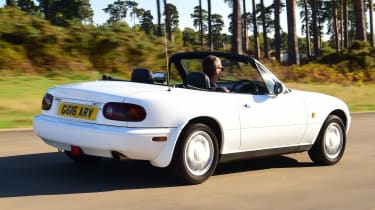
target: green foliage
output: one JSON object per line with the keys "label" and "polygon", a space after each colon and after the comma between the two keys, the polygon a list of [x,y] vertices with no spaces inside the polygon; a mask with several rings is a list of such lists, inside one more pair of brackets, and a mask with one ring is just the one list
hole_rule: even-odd
{"label": "green foliage", "polygon": [[93,11],[90,4],[89,0],[66,0],[62,1],[58,0],[38,0],[40,10],[43,14],[46,20],[50,21],[54,25],[62,26],[66,26],[72,22],[81,23],[92,23]]}
{"label": "green foliage", "polygon": [[202,9],[200,9],[199,5],[194,7],[194,11],[190,16],[193,20],[193,24],[196,29],[201,30],[200,27],[200,11],[202,14],[202,29],[205,33],[208,29],[208,23],[207,25],[208,17],[208,12],[206,10]]}
{"label": "green foliage", "polygon": [[38,12],[38,9],[33,0],[18,0],[17,3],[18,8],[23,11],[27,13],[28,14],[32,15]]}
{"label": "green foliage", "polygon": [[183,32],[182,31],[183,35],[183,41],[185,46],[190,46],[199,44],[199,36],[198,32],[195,32],[194,29],[189,28],[185,28]]}
{"label": "green foliage", "polygon": [[173,4],[168,3],[166,6],[167,6],[168,13],[169,17],[169,23],[167,23],[167,27],[171,27],[171,28],[173,31],[178,29],[179,23],[179,14],[176,6]]}
{"label": "green foliage", "polygon": [[[60,28],[56,28],[52,26],[45,20],[24,15],[20,10],[5,8],[0,10],[0,35],[4,48],[0,48],[0,54],[3,60],[9,60],[13,59],[7,52],[15,51],[20,52],[18,56],[24,58],[24,62],[20,63],[30,63],[31,65],[12,65],[19,67],[19,70],[34,71],[36,66],[38,66],[47,69],[51,66],[59,66],[64,60],[59,46],[65,37]],[[11,64],[3,62],[1,66],[12,66]]]}
{"label": "green foliage", "polygon": [[150,10],[146,10],[142,15],[141,22],[141,27],[143,31],[145,31],[146,34],[151,35],[153,35],[152,34],[154,30],[153,17]]}
{"label": "green foliage", "polygon": [[93,23],[92,18],[94,14],[90,4],[89,0],[65,0],[63,1],[56,1],[51,5],[52,15],[53,15],[51,20],[50,20],[54,25],[67,26],[70,22],[74,22],[81,23],[82,21],[85,23]]}
{"label": "green foliage", "polygon": [[16,7],[16,0],[6,0],[6,7]]}
{"label": "green foliage", "polygon": [[219,14],[212,14],[212,18],[211,16],[212,22],[212,33],[220,35],[220,34],[223,29],[224,25],[224,21],[222,20],[222,16]]}
{"label": "green foliage", "polygon": [[[143,27],[131,27],[124,23],[119,22],[97,26],[77,24],[72,23],[65,27],[52,26],[48,21],[34,16],[30,16],[15,8],[0,8],[0,73],[19,73],[23,72],[41,74],[49,77],[62,75],[67,76],[73,73],[94,71],[102,73],[119,74],[125,78],[129,77],[131,70],[137,67],[149,68],[155,71],[166,71],[165,44],[164,37],[156,37],[146,32]],[[317,82],[331,82],[345,84],[375,82],[375,49],[370,47],[367,42],[353,42],[350,49],[339,53],[328,47],[324,48],[322,57],[316,62],[301,66],[286,67],[270,60],[267,65],[282,81]],[[183,51],[206,50],[199,47],[199,33],[187,28],[182,32],[178,30],[173,31],[174,42],[168,42],[168,55]],[[228,42],[231,36],[216,36],[215,41]],[[217,50],[223,46],[216,46]]]}
{"label": "green foliage", "polygon": [[354,41],[350,49],[340,52],[328,47],[325,47],[323,51],[323,56],[319,57],[316,62],[311,62],[305,65],[288,67],[282,66],[275,62],[268,62],[267,65],[277,74],[279,78],[285,81],[295,81],[307,83],[314,82],[324,83],[353,84],[361,85],[364,83],[375,82],[375,48],[371,48],[368,42]]}
{"label": "green foliage", "polygon": [[117,0],[111,4],[108,4],[107,8],[103,9],[104,11],[104,12],[108,13],[110,17],[108,17],[110,18],[106,21],[111,24],[112,23],[118,22],[127,17],[127,13],[130,6],[129,3],[131,1]]}
{"label": "green foliage", "polygon": [[[41,73],[47,75],[63,75],[70,72],[87,71],[95,70],[96,71],[110,73],[122,73],[125,77],[129,76],[132,69],[139,66],[151,68],[156,71],[166,71],[165,62],[164,43],[161,38],[152,38],[136,28],[130,28],[127,24],[121,23],[117,23],[95,27],[90,25],[86,26],[79,24],[71,24],[66,28],[52,26],[48,21],[35,17],[29,16],[17,9],[11,8],[0,8],[0,71],[12,71]],[[175,34],[178,46],[182,46],[182,33],[177,30]],[[172,45],[177,51],[182,49]]]}
{"label": "green foliage", "polygon": [[354,41],[350,49],[340,52],[330,51],[332,52],[326,51],[324,52],[323,56],[318,59],[319,63],[328,65],[334,68],[337,72],[354,81],[362,81],[366,82],[370,81],[374,81],[375,69],[375,48],[371,48],[369,42],[359,41]]}

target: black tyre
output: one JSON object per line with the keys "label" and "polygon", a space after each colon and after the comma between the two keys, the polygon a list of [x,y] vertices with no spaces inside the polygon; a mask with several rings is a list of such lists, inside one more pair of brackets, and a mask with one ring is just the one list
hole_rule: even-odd
{"label": "black tyre", "polygon": [[179,180],[186,184],[198,184],[203,182],[211,176],[215,170],[218,162],[218,144],[217,137],[209,127],[203,124],[197,123],[199,124],[192,124],[187,127],[180,136],[176,147],[171,165],[173,170]]}
{"label": "black tyre", "polygon": [[64,151],[67,156],[72,160],[78,163],[91,163],[96,162],[102,159],[101,157],[92,156],[81,153],[80,155],[74,155],[69,151]]}
{"label": "black tyre", "polygon": [[312,148],[308,152],[310,158],[316,163],[320,165],[332,165],[337,163],[342,157],[344,153],[346,144],[346,137],[345,126],[342,120],[337,116],[333,115],[329,115],[324,124],[315,143]]}

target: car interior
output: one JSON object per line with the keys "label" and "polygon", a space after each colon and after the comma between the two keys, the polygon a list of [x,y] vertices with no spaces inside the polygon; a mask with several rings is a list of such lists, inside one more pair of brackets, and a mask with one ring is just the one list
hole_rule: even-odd
{"label": "car interior", "polygon": [[[211,87],[209,78],[201,69],[202,58],[194,59],[188,59],[182,59],[177,62],[179,63],[172,63],[170,71],[170,85],[179,88],[186,88],[205,91],[227,92],[224,90],[229,90],[229,92],[257,95],[261,95],[268,94],[269,92],[265,83],[254,65],[225,58],[221,58],[225,70],[221,74],[221,79],[217,83],[219,87]],[[149,84],[164,84],[166,77],[165,73],[156,72],[162,75],[160,78],[154,78],[154,74],[150,69],[144,68],[135,68],[132,72],[130,81],[135,82]],[[111,76],[103,75],[103,80],[120,81],[128,81],[119,79],[113,78]]]}
{"label": "car interior", "polygon": [[192,89],[201,90],[221,92],[225,92],[224,89],[230,90],[230,92],[249,94],[257,95],[268,94],[268,90],[262,78],[257,71],[252,65],[223,58],[221,58],[225,71],[222,72],[220,81],[217,83],[219,87],[210,87],[210,81],[207,75],[202,71],[201,66],[202,59],[191,59],[181,60],[179,64],[171,67],[171,82],[173,86],[183,88],[188,88]]}

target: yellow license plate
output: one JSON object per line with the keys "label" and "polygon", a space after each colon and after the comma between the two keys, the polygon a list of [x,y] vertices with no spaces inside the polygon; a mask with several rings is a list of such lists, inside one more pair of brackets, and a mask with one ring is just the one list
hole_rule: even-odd
{"label": "yellow license plate", "polygon": [[87,120],[95,120],[98,112],[98,107],[94,106],[84,105],[78,104],[64,103],[60,103],[58,111],[58,115],[62,116],[67,117],[77,118]]}

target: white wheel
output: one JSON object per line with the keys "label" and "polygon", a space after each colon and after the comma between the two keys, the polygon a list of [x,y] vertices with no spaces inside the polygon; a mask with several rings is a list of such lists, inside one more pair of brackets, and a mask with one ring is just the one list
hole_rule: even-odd
{"label": "white wheel", "polygon": [[329,124],[325,131],[323,139],[325,152],[328,158],[332,159],[336,159],[339,156],[343,146],[344,140],[343,134],[344,132],[340,126],[339,124],[334,122],[334,123]]}
{"label": "white wheel", "polygon": [[346,141],[346,137],[345,128],[344,124],[340,118],[334,115],[330,115],[327,119],[322,128],[317,139],[312,148],[308,152],[311,159],[316,163],[320,165],[332,165],[338,162],[342,157],[345,149]]}
{"label": "white wheel", "polygon": [[183,152],[184,154],[185,165],[190,173],[196,176],[201,176],[206,173],[210,168],[212,164],[214,157],[214,147],[210,135],[206,132],[198,130],[190,135],[190,136],[187,140],[186,146]]}
{"label": "white wheel", "polygon": [[216,136],[213,132],[208,126],[203,124],[198,123],[189,125],[183,132],[180,137],[176,146],[171,166],[175,171],[178,178],[185,183],[190,184],[198,184],[204,181],[212,175],[216,167],[218,160],[218,142]]}

